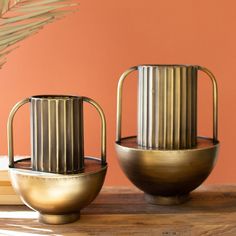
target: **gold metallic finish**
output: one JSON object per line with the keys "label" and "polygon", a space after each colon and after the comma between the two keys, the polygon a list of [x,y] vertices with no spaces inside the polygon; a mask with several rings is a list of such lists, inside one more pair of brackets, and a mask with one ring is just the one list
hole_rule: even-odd
{"label": "gold metallic finish", "polygon": [[[165,205],[179,204],[184,202],[189,199],[189,192],[193,190],[201,184],[208,176],[214,167],[216,161],[219,146],[218,135],[218,99],[217,84],[214,75],[207,69],[199,66],[183,65],[141,65],[127,70],[121,77],[118,84],[117,109],[117,125],[116,150],[121,167],[128,178],[139,188],[145,192],[145,198],[149,203]],[[138,132],[136,137],[121,138],[122,97],[122,88],[124,80],[128,74],[134,70],[138,70]],[[213,138],[202,138],[197,136],[197,90],[198,72],[200,69],[210,77],[213,87]]]}
{"label": "gold metallic finish", "polygon": [[60,172],[59,171],[59,144],[60,146],[59,139],[59,102],[58,100],[54,101],[56,102],[56,173]]}
{"label": "gold metallic finish", "polygon": [[[71,144],[71,161],[72,159],[71,164],[72,164],[71,168],[72,170],[75,169],[74,162],[75,161],[74,158],[74,138],[73,138],[75,134],[74,131],[74,129],[75,128],[71,129],[71,134],[70,132],[71,138],[70,136]],[[73,115],[74,113],[73,102],[71,99],[70,104],[70,108],[71,106],[70,113],[70,119],[71,127],[74,127],[74,122]]]}
{"label": "gold metallic finish", "polygon": [[[32,125],[33,139],[31,139],[32,144],[33,142],[32,158],[33,167],[37,162],[37,167],[32,170],[59,173],[76,173],[83,170],[83,162],[79,161],[83,158],[83,150],[76,147],[72,144],[75,143],[82,148],[83,144],[83,131],[82,133],[83,126],[79,120],[83,119],[83,115],[81,112],[81,103],[78,102],[83,99],[82,97],[64,96],[35,96],[31,98],[31,111],[32,120],[37,121],[31,123]],[[38,114],[40,114],[40,120],[34,112],[36,109]],[[36,120],[32,118],[36,115]],[[79,151],[75,153],[74,149]],[[76,109],[76,113],[72,111]],[[59,127],[55,127],[57,123]],[[34,151],[35,148],[38,152]],[[34,135],[35,132],[38,135]]]}
{"label": "gold metallic finish", "polygon": [[9,163],[9,167],[14,167],[14,158],[13,137],[13,122],[14,116],[18,109],[22,106],[30,101],[30,99],[28,98],[25,99],[17,103],[12,109],[8,118],[7,126],[8,144],[8,149]]}
{"label": "gold metallic finish", "polygon": [[39,214],[39,222],[52,225],[57,225],[71,223],[76,221],[80,219],[80,214],[78,211],[77,213],[67,214],[62,214],[58,215],[52,214]]}
{"label": "gold metallic finish", "polygon": [[[189,74],[189,71],[183,66],[164,66],[158,65],[156,66],[138,66],[139,74],[138,115],[138,141],[139,145],[152,148],[171,149],[176,149],[192,147],[196,145],[196,137],[193,135],[197,132],[193,129],[196,128],[196,109],[193,109],[196,99],[196,93],[194,98],[190,92],[197,89],[196,84],[191,82],[192,76],[196,81],[196,76]],[[124,79],[130,71],[126,72],[121,77],[118,87],[118,101],[120,101],[120,89]],[[190,71],[197,72],[195,67],[190,67]],[[119,113],[121,103],[118,106],[118,119],[120,115]],[[118,121],[118,133],[121,128]],[[191,112],[195,112],[190,116],[187,114]],[[175,104],[175,101],[179,101],[179,104]],[[191,85],[196,87],[192,90]],[[187,124],[189,124],[189,129],[186,128]],[[185,132],[180,132],[181,128]],[[187,86],[189,79],[189,88]],[[183,116],[179,116],[181,112]],[[188,91],[189,96],[186,95]],[[178,123],[175,122],[177,119]]]}
{"label": "gold metallic finish", "polygon": [[51,154],[52,152],[52,141],[51,134],[52,130],[51,125],[52,127],[51,120],[51,116],[50,112],[52,108],[51,107],[51,101],[48,101],[48,149],[49,151],[48,156],[49,168],[49,172],[53,171],[52,170],[51,166],[52,164]]}
{"label": "gold metallic finish", "polygon": [[[37,111],[37,106],[34,106],[34,111],[32,112],[31,123],[31,127],[32,127],[34,123],[35,125],[35,129],[33,133],[33,129],[29,129],[31,130],[31,138],[32,136],[35,140],[36,137],[36,140],[38,135],[37,130],[38,130],[37,123],[38,112]],[[37,155],[38,151],[37,149],[37,145],[35,145],[35,147],[33,142],[31,142],[31,155],[33,156]],[[34,162],[33,165],[33,169],[38,169],[38,162]],[[36,101],[32,101],[33,104]]]}
{"label": "gold metallic finish", "polygon": [[145,197],[146,202],[151,203],[149,204],[160,205],[176,205],[184,203],[190,199],[190,195],[188,194],[184,195],[166,196],[152,195],[145,193],[144,197]]}
{"label": "gold metallic finish", "polygon": [[[52,95],[42,95],[25,99],[15,105],[10,113],[8,121],[8,150],[11,181],[14,188],[24,203],[31,208],[39,212],[39,221],[49,224],[63,224],[72,222],[78,220],[80,216],[80,210],[85,207],[93,201],[99,193],[104,182],[107,169],[106,156],[106,123],[105,116],[101,107],[93,100],[87,97]],[[25,159],[14,162],[13,139],[13,121],[15,114],[20,107],[31,101],[31,136],[32,158]],[[101,159],[89,157],[84,157],[84,138],[83,109],[84,101],[95,107],[101,119]]]}
{"label": "gold metallic finish", "polygon": [[107,166],[101,166],[101,161],[100,159],[85,157],[85,168],[84,173],[66,175],[42,172],[34,171],[30,169],[22,169],[23,163],[19,162],[15,163],[15,168],[10,168],[9,170],[13,187],[19,195],[24,203],[32,209],[39,212],[39,220],[44,223],[51,224],[63,224],[72,222],[80,218],[80,210],[90,204],[96,197],[100,191],[104,181],[107,169]]}
{"label": "gold metallic finish", "polygon": [[87,97],[83,97],[83,100],[89,103],[93,106],[95,107],[99,114],[101,121],[101,153],[102,165],[106,165],[106,121],[104,113],[102,109],[98,103],[97,103],[93,100]]}
{"label": "gold metallic finish", "polygon": [[8,143],[10,163],[10,167],[14,167],[13,156],[13,141],[12,128],[13,118],[16,112],[20,107],[28,102],[31,102],[31,136],[32,158],[32,164],[33,170],[64,174],[69,173],[69,174],[81,172],[84,167],[83,158],[84,160],[84,148],[83,125],[83,102],[87,102],[94,106],[98,112],[101,119],[101,150],[102,164],[106,165],[106,123],[104,114],[100,106],[93,100],[87,97],[47,95],[43,95],[41,96],[35,96],[26,99],[21,102],[17,103],[15,107],[11,111],[8,122]]}
{"label": "gold metallic finish", "polygon": [[178,149],[193,148],[196,146],[197,136],[197,75],[198,70],[202,70],[209,75],[213,83],[213,95],[214,99],[213,108],[214,125],[213,137],[214,141],[217,141],[217,126],[218,118],[217,103],[218,98],[216,81],[213,74],[208,70],[202,67],[197,66],[179,65],[142,65],[137,67],[133,67],[123,73],[119,80],[117,94],[117,127],[116,142],[121,139],[122,98],[122,91],[124,80],[130,72],[137,70],[139,71],[138,94],[138,131],[137,140],[139,145],[144,147],[170,150],[171,149]]}
{"label": "gold metallic finish", "polygon": [[[180,140],[181,134],[180,127],[181,129],[181,96],[176,96],[174,102],[174,107],[175,107],[174,111],[174,115],[176,119],[174,120],[176,129],[174,133],[174,143],[176,143],[176,149],[180,149],[180,142],[177,141]],[[174,82],[175,82],[175,89],[174,93],[176,94],[180,94],[181,92],[181,70],[180,68],[176,68],[175,72],[175,78],[176,78]]]}
{"label": "gold metallic finish", "polygon": [[132,183],[142,190],[147,194],[146,199],[153,204],[168,204],[181,203],[185,199],[187,200],[188,193],[197,187],[206,179],[213,169],[217,159],[219,144],[214,144],[212,139],[208,138],[202,138],[198,137],[197,145],[194,149],[171,150],[166,150],[150,149],[139,146],[136,141],[136,137],[125,137],[127,138],[122,138],[120,142],[116,142],[116,150],[121,167],[126,175]]}
{"label": "gold metallic finish", "polygon": [[63,121],[64,119],[63,126],[63,130],[64,146],[64,150],[63,148],[64,153],[63,158],[63,162],[61,166],[64,168],[64,173],[66,173],[67,167],[67,120],[66,111],[67,113],[66,108],[67,108],[66,106],[66,102],[64,99],[63,104],[63,111],[64,109],[63,118],[64,118]]}
{"label": "gold metallic finish", "polygon": [[[162,147],[165,148],[166,148],[166,142],[167,136],[166,138],[167,124],[167,118],[166,120],[167,112],[167,78],[166,71],[164,71],[163,82],[163,112],[162,110],[163,120],[160,122],[163,122],[162,135],[163,135],[162,137],[162,141],[160,140],[162,143]],[[161,136],[159,134],[159,140]],[[160,89],[162,89],[161,87]],[[145,146],[144,144],[143,146]]]}
{"label": "gold metallic finish", "polygon": [[121,130],[122,112],[122,91],[125,78],[132,72],[138,69],[138,67],[132,67],[123,73],[120,78],[118,83],[117,94],[117,117],[116,122],[117,120],[116,127],[117,125],[116,134],[116,141],[119,141],[121,138]]}
{"label": "gold metallic finish", "polygon": [[217,83],[214,75],[211,71],[204,67],[199,66],[198,69],[202,71],[207,74],[210,78],[212,82],[213,88],[213,136],[214,142],[217,142],[218,140],[218,92]]}
{"label": "gold metallic finish", "polygon": [[39,102],[40,108],[40,121],[38,126],[40,127],[40,130],[37,132],[40,133],[40,139],[38,140],[34,140],[38,143],[35,145],[38,145],[40,150],[40,154],[38,156],[38,152],[36,156],[33,156],[33,162],[39,160],[40,162],[40,168],[35,170],[46,171],[46,169],[44,167],[44,155],[48,155],[46,153],[47,150],[44,150],[44,133],[46,134],[48,132],[44,132],[45,127],[46,128],[44,125],[44,112],[43,101],[41,101]]}

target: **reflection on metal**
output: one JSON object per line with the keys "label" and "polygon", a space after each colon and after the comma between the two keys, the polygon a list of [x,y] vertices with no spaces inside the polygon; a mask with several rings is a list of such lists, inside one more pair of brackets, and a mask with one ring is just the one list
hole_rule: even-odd
{"label": "reflection on metal", "polygon": [[[10,113],[7,126],[8,130],[8,145],[9,165],[13,186],[25,203],[32,208],[40,212],[40,221],[51,224],[59,224],[72,222],[79,218],[79,211],[90,203],[98,194],[103,184],[106,173],[107,166],[106,161],[106,120],[102,108],[93,100],[87,97],[55,95],[42,95],[24,99],[15,105]],[[18,109],[29,101],[31,104],[31,151],[32,156],[31,160],[25,160],[21,162],[14,162],[13,137],[13,122],[14,116]],[[84,101],[90,104],[97,110],[101,120],[101,160],[93,158],[84,158],[84,140],[83,105]]]}
{"label": "reflection on metal", "polygon": [[24,169],[26,165],[31,165],[29,160],[25,160],[15,163],[16,167],[9,170],[13,187],[19,195],[24,203],[31,208],[39,212],[39,220],[44,223],[51,224],[63,224],[72,222],[78,220],[80,216],[80,210],[90,204],[96,197],[100,191],[104,182],[107,166],[101,166],[101,161],[98,159],[85,157],[85,169],[83,173],[66,175],[43,172],[39,172],[28,169]]}
{"label": "reflection on metal", "polygon": [[122,169],[128,178],[139,188],[146,193],[146,199],[149,202],[154,204],[169,205],[181,203],[186,200],[188,200],[188,193],[197,187],[208,177],[215,165],[219,148],[219,144],[214,144],[210,138],[198,138],[196,147],[191,149],[171,150],[146,149],[138,145],[137,146],[136,137],[127,137],[121,139],[121,141],[116,143],[116,150],[118,154],[118,158]]}
{"label": "reflection on metal", "polygon": [[196,144],[197,118],[197,67],[193,66],[139,66],[138,69],[139,73],[138,108],[138,144],[142,146],[150,148],[169,149],[193,148]]}
{"label": "reflection on metal", "polygon": [[[217,157],[219,143],[218,140],[218,102],[217,85],[214,75],[207,69],[199,66],[185,65],[139,65],[131,68],[124,72],[119,81],[117,93],[117,120],[116,149],[121,166],[127,176],[134,184],[145,192],[147,201],[154,204],[178,204],[188,199],[188,193],[201,184],[207,177],[213,168]],[[122,138],[121,133],[122,109],[122,90],[124,81],[127,75],[136,70],[138,71],[138,128],[137,137],[130,137]],[[209,138],[199,138],[197,134],[197,83],[199,70],[203,71],[210,77],[213,87],[213,139]]]}
{"label": "reflection on metal", "polygon": [[84,139],[83,132],[84,128],[83,121],[83,101],[90,103],[95,107],[99,114],[102,122],[101,135],[101,150],[102,164],[106,164],[106,123],[104,114],[100,106],[96,102],[91,99],[86,97],[68,96],[53,96],[44,95],[40,96],[35,96],[22,100],[14,106],[9,116],[8,125],[8,142],[10,163],[10,167],[14,167],[13,156],[13,119],[16,112],[20,107],[28,102],[31,102],[31,135],[32,157],[32,170],[56,173],[62,173],[66,174],[73,173],[77,173],[83,170],[84,166],[83,160],[84,158]]}
{"label": "reflection on metal", "polygon": [[31,128],[32,134],[31,138],[32,150],[32,165],[33,170],[40,171],[58,173],[77,173],[83,170],[84,166],[84,162],[83,158],[84,154],[83,129],[83,97],[33,97],[30,99],[31,103]]}

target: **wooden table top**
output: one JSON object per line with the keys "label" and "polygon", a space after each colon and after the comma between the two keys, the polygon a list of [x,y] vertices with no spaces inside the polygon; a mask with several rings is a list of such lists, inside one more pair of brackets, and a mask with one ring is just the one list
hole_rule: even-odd
{"label": "wooden table top", "polygon": [[119,187],[104,187],[102,191],[95,201],[85,209],[81,211],[81,219],[75,223],[64,225],[48,225],[42,224],[37,221],[37,214],[24,206],[0,206],[0,235],[34,236],[43,235],[63,236],[64,235],[145,235],[178,236],[187,236],[202,235],[206,236],[213,235],[227,235],[232,236],[236,235],[236,185],[211,185],[209,186],[202,186],[193,192],[191,200],[184,204],[176,206],[160,206],[150,205],[145,202],[142,192],[134,188]]}

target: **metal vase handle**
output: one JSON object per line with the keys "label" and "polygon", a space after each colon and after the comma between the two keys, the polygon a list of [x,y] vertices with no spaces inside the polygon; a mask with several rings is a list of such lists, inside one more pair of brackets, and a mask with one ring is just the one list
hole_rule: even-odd
{"label": "metal vase handle", "polygon": [[[31,98],[26,98],[16,104],[12,109],[9,115],[7,125],[7,129],[8,147],[9,167],[13,168],[14,166],[14,156],[13,137],[13,120],[16,113],[20,107],[29,102],[31,102]],[[86,102],[90,103],[91,105],[95,107],[99,114],[101,121],[101,165],[106,165],[106,122],[104,113],[102,109],[99,105],[98,103],[97,103],[93,100],[87,97],[82,97],[83,101]]]}
{"label": "metal vase handle", "polygon": [[[121,76],[118,83],[117,94],[117,111],[116,130],[116,142],[120,142],[122,137],[121,127],[122,117],[122,91],[125,78],[132,72],[136,70],[138,70],[138,66],[134,66],[125,71]],[[205,73],[209,76],[212,82],[213,90],[213,141],[214,143],[218,142],[218,94],[217,83],[215,77],[211,71],[206,68],[197,65],[197,69],[204,72]]]}
{"label": "metal vase handle", "polygon": [[198,66],[198,70],[202,71],[203,72],[209,76],[211,80],[212,84],[213,92],[213,142],[216,143],[218,142],[218,91],[217,82],[214,75],[211,71],[204,67]]}

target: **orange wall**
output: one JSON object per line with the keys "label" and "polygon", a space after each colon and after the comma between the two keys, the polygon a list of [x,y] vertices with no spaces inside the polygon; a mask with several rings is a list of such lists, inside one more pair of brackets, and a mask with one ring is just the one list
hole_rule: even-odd
{"label": "orange wall", "polygon": [[[236,4],[235,0],[181,0],[177,1],[145,0],[116,0],[80,0],[80,8],[79,12],[48,26],[38,34],[21,43],[21,47],[10,54],[7,63],[0,72],[1,83],[0,90],[1,97],[0,102],[1,116],[0,153],[5,155],[7,151],[6,134],[6,123],[9,112],[13,105],[22,98],[35,94],[61,93],[85,95],[95,99],[104,109],[107,118],[108,130],[108,153],[109,171],[106,181],[106,185],[121,185],[130,184],[119,168],[114,150],[116,101],[116,90],[118,78],[124,70],[134,65],[145,63],[182,63],[203,65],[212,70],[218,79],[219,91],[219,136],[221,143],[221,148],[218,163],[212,174],[208,179],[208,183],[231,183],[236,181],[236,159],[234,153],[236,136],[235,131],[236,111],[234,102],[236,97],[235,67],[236,59],[236,16],[235,12]],[[199,82],[199,134],[209,136],[212,132],[211,90],[210,83],[206,76],[201,74]],[[134,75],[125,84],[124,134],[131,135],[136,133],[136,79]],[[29,114],[28,107],[19,112],[15,121],[15,154],[29,154]],[[86,111],[86,154],[95,155],[99,153],[99,121],[95,111],[87,106]]]}

